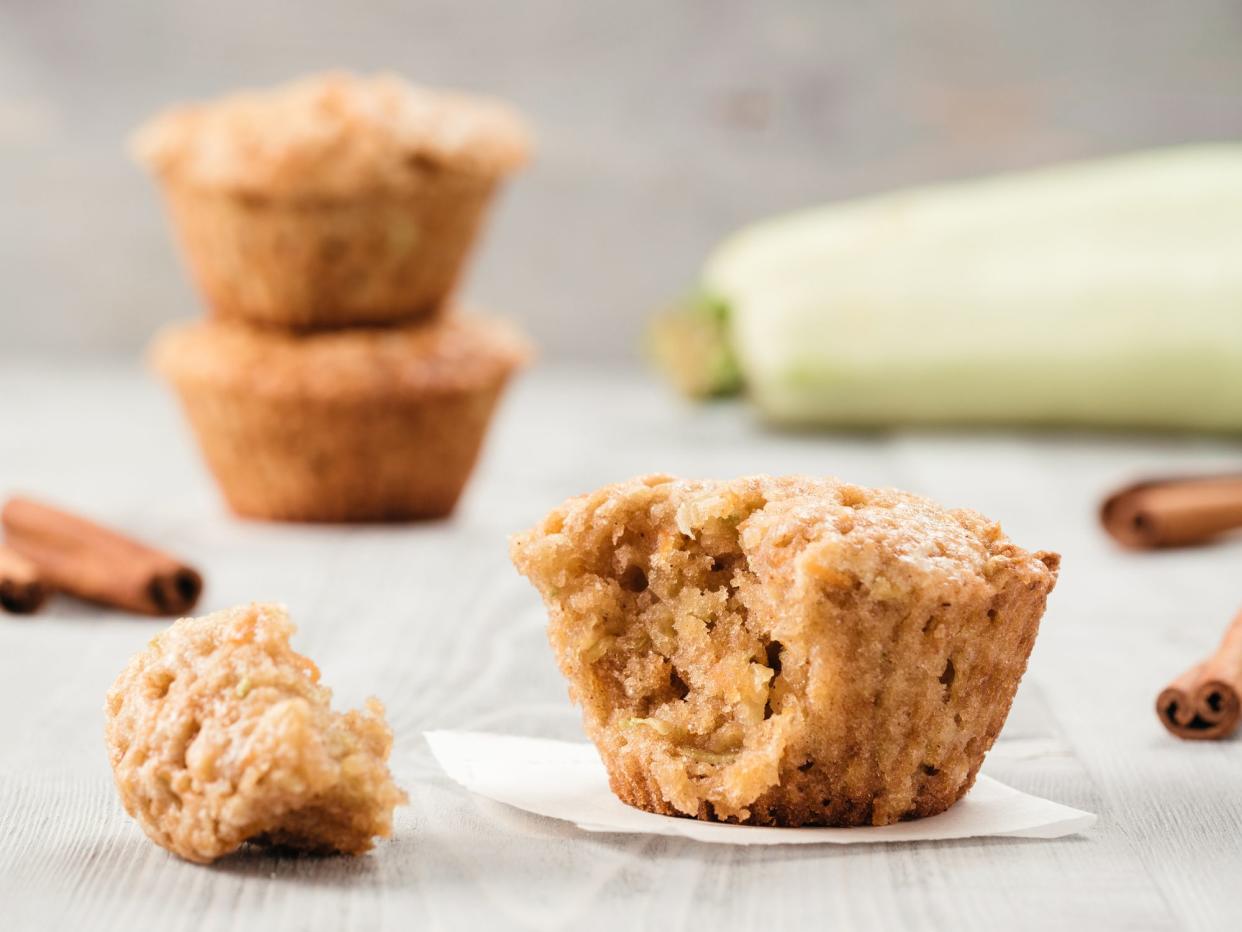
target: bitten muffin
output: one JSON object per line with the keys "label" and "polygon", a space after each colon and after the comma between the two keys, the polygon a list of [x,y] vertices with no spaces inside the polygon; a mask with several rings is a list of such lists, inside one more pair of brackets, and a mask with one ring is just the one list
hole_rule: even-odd
{"label": "bitten muffin", "polygon": [[972,511],[950,510],[900,491],[865,489],[833,479],[756,477],[727,481],[689,481],[649,475],[567,501],[510,545],[514,564],[536,585],[548,607],[550,643],[620,800],[649,812],[775,826],[883,824],[940,813],[966,794],[1006,718],[1057,574],[1057,554],[1028,553],[1009,542],[998,525]]}
{"label": "bitten muffin", "polygon": [[215,314],[290,328],[311,329],[403,321],[433,312],[452,290],[499,181],[526,162],[531,136],[516,113],[496,101],[412,86],[392,75],[363,77],[331,72],[268,90],[238,93],[207,104],[181,106],[154,119],[136,133],[133,152],[160,180],[189,268]]}
{"label": "bitten muffin", "polygon": [[331,691],[319,683],[319,671],[311,660],[293,651],[288,642],[294,627],[281,606],[254,604],[175,622],[132,659],[108,692],[106,703],[106,742],[117,788],[125,808],[154,842],[188,860],[206,864],[249,843],[319,852],[362,853],[391,833],[393,808],[408,801],[386,768],[393,739],[377,699],[368,700],[365,711],[333,712],[330,707]]}
{"label": "bitten muffin", "polygon": [[175,387],[207,461],[232,509],[242,516],[293,521],[377,521],[440,517],[451,513],[473,468],[497,402],[510,375],[529,357],[529,345],[516,331],[499,321],[453,314],[429,323],[401,327],[294,335],[218,322],[202,322],[174,327],[157,336],[150,355],[155,366]]}

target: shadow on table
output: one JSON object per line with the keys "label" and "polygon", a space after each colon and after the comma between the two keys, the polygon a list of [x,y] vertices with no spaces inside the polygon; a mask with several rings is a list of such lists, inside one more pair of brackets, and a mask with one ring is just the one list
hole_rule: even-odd
{"label": "shadow on table", "polygon": [[774,864],[883,856],[906,856],[920,850],[965,853],[974,851],[1007,849],[1011,852],[1022,850],[1034,853],[1039,850],[1051,853],[1055,847],[1058,858],[1073,849],[1090,849],[1096,843],[1089,837],[1077,835],[1053,839],[1000,836],[876,843],[773,845],[729,845],[709,844],[669,836],[649,837],[648,856],[661,860],[674,861],[692,860],[703,857],[703,848],[729,849],[734,860]]}
{"label": "shadow on table", "polygon": [[380,850],[360,856],[333,854],[309,854],[292,850],[248,845],[233,854],[220,859],[209,866],[210,871],[242,878],[251,877],[270,881],[313,885],[319,887],[335,887],[346,888],[377,881],[381,873],[379,858],[389,853],[383,849],[394,847],[394,842],[381,842]]}
{"label": "shadow on table", "polygon": [[890,852],[896,854],[931,848],[964,852],[986,849],[1060,849],[1061,853],[1088,848],[1095,842],[1090,834],[1048,839],[1022,837],[990,836],[898,842],[841,844],[795,844],[755,845],[708,843],[678,836],[587,831],[564,821],[537,815],[490,800],[475,798],[474,803],[492,827],[492,833],[477,840],[470,833],[438,837],[434,832],[422,834],[422,847],[445,850],[471,848],[471,857],[494,862],[489,869],[504,871],[510,844],[520,857],[530,857],[531,845],[576,845],[580,850],[620,856],[639,854],[646,858],[672,862],[727,859],[771,863],[855,857]]}

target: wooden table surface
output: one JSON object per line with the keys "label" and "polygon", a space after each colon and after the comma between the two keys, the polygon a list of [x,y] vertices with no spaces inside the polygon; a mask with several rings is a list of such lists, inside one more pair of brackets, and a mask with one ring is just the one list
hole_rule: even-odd
{"label": "wooden table surface", "polygon": [[[1192,551],[1139,555],[1120,553],[1097,531],[1093,511],[1103,490],[1138,473],[1234,467],[1242,458],[1242,444],[1221,440],[1046,434],[903,433],[828,437],[766,433],[738,406],[684,407],[639,374],[543,370],[525,378],[508,398],[474,483],[453,521],[418,526],[336,528],[263,525],[228,518],[201,466],[172,403],[150,378],[125,365],[56,366],[0,363],[0,490],[38,493],[154,540],[198,562],[207,576],[204,611],[250,600],[283,600],[300,626],[294,645],[317,660],[339,703],[353,706],[372,693],[385,701],[396,737],[392,768],[412,801],[397,813],[395,834],[366,858],[289,859],[244,852],[208,868],[182,862],[151,844],[124,814],[111,783],[101,736],[103,693],[127,659],[162,625],[56,599],[41,616],[0,618],[0,927],[117,929],[634,928],[955,928],[1224,929],[1242,926],[1242,740],[1191,745],[1165,735],[1151,710],[1155,694],[1170,677],[1211,648],[1242,599],[1242,540]],[[862,483],[900,486],[998,517],[1017,543],[1062,551],[1065,565],[1008,726],[984,770],[1024,790],[1100,814],[1086,836],[1050,841],[993,839],[861,847],[741,848],[666,838],[593,835],[473,797],[442,775],[420,735],[429,728],[456,728],[573,738],[582,734],[544,640],[542,610],[534,591],[508,564],[505,535],[528,525],[564,497],[633,474],[658,471],[723,477],[756,472],[836,473]]]}

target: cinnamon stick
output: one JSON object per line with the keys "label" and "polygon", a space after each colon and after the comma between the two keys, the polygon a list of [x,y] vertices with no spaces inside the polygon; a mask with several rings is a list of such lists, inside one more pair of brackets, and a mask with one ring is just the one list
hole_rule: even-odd
{"label": "cinnamon stick", "polygon": [[16,614],[28,614],[37,611],[45,601],[47,594],[47,589],[40,577],[37,566],[12,548],[0,546],[0,609]]}
{"label": "cinnamon stick", "polygon": [[1202,740],[1226,737],[1236,729],[1242,716],[1242,610],[1234,618],[1216,652],[1205,661],[1190,668],[1174,680],[1159,694],[1156,704],[1157,713],[1165,727],[1176,736],[1187,739]]}
{"label": "cinnamon stick", "polygon": [[1191,477],[1174,477],[1140,482],[1124,488],[1109,496],[1101,507],[1100,520],[1106,531],[1122,545],[1139,549],[1186,546],[1205,542],[1224,532],[1242,527],[1242,474]]}
{"label": "cinnamon stick", "polygon": [[36,565],[45,584],[87,600],[149,615],[180,615],[188,613],[201,594],[202,582],[199,572],[173,557],[82,518],[26,498],[11,498],[0,513],[8,546]]}

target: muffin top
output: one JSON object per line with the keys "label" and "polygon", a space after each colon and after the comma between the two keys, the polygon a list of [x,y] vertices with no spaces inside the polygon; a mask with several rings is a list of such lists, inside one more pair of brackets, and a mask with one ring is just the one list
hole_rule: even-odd
{"label": "muffin top", "polygon": [[156,336],[149,354],[155,369],[179,385],[201,384],[270,396],[307,396],[328,399],[382,395],[451,393],[493,387],[531,357],[531,345],[516,329],[499,320],[453,314],[442,319],[397,327],[339,330],[300,335],[209,320],[171,326]]}
{"label": "muffin top", "polygon": [[1040,553],[1032,555],[1011,543],[997,523],[970,509],[947,509],[926,498],[898,490],[864,488],[831,477],[755,476],[726,481],[678,479],[661,474],[631,479],[570,500],[553,510],[536,528],[515,538],[515,556],[523,565],[554,543],[568,542],[574,554],[608,549],[622,529],[638,523],[677,531],[683,538],[741,546],[753,570],[767,576],[786,578],[791,585],[821,584],[851,588],[860,584],[883,598],[931,585],[940,591],[978,586],[1002,567],[1012,566],[1055,579],[1055,555]]}
{"label": "muffin top", "polygon": [[532,138],[523,120],[506,104],[486,98],[413,86],[396,75],[357,76],[342,71],[304,78],[269,90],[242,91],[211,102],[178,106],[145,123],[134,136],[132,148],[137,158],[160,176],[176,182],[249,194],[295,197],[340,197],[379,191],[400,191],[416,184],[429,166],[484,176],[499,176],[519,168],[528,158]]}

